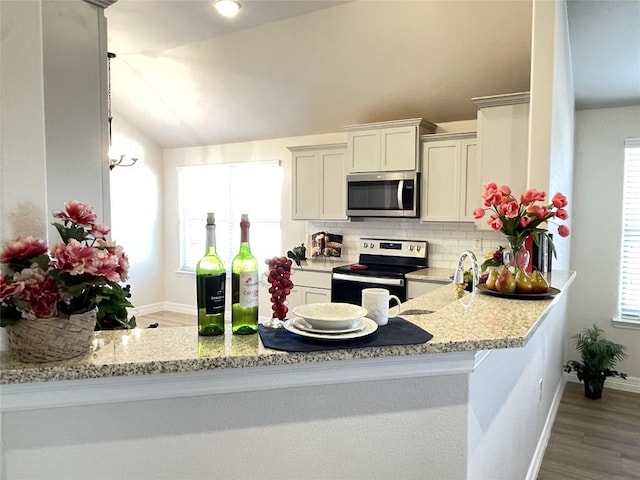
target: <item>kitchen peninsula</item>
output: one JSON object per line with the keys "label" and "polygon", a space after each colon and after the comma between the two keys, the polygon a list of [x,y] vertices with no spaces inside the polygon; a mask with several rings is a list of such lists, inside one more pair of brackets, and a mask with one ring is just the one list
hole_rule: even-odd
{"label": "kitchen peninsula", "polygon": [[84,358],[44,365],[20,364],[3,351],[0,375],[5,455],[3,468],[8,478],[84,478],[90,470],[92,478],[326,478],[534,478],[563,384],[561,367],[564,332],[566,293],[575,273],[554,271],[550,283],[562,292],[552,299],[529,301],[498,298],[477,293],[455,300],[455,285],[446,285],[403,304],[401,315],[433,334],[433,339],[425,344],[291,354],[264,348],[257,335],[198,338],[195,327],[97,332],[93,353]]}

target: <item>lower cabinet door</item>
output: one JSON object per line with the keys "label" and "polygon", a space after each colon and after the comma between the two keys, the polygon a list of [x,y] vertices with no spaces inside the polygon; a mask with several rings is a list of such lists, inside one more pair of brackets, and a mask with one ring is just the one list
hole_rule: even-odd
{"label": "lower cabinet door", "polygon": [[286,318],[292,318],[293,314],[292,312],[293,308],[303,304],[302,297],[302,289],[305,287],[294,287],[291,291],[289,296],[287,298],[287,304],[289,311]]}
{"label": "lower cabinet door", "polygon": [[331,294],[330,290],[328,290],[310,287],[306,287],[302,290],[303,304],[318,303],[327,303],[331,301]]}
{"label": "lower cabinet door", "polygon": [[289,309],[288,318],[293,318],[293,309],[300,305],[314,303],[329,303],[331,300],[331,290],[327,289],[311,287],[304,287],[301,286],[293,288],[287,299],[287,304]]}

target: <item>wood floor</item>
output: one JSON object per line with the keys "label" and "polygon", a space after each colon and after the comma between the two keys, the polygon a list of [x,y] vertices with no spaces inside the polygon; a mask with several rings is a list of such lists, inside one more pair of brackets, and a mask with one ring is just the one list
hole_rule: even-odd
{"label": "wood floor", "polygon": [[[584,397],[582,384],[569,382],[566,386],[539,473],[537,480],[640,480],[640,394],[605,388],[602,400],[589,400]],[[189,315],[170,312],[159,312],[136,317],[138,327],[145,328],[150,324],[158,323],[159,328],[197,325],[196,315]]]}
{"label": "wood floor", "polygon": [[157,324],[158,328],[170,327],[197,326],[197,319],[196,315],[178,313],[165,311],[149,314],[136,316],[136,323],[139,328],[145,328]]}
{"label": "wood floor", "polygon": [[537,480],[627,480],[640,479],[640,394],[621,391],[605,387],[602,400],[590,400],[584,397],[582,384],[569,382],[566,386]]}

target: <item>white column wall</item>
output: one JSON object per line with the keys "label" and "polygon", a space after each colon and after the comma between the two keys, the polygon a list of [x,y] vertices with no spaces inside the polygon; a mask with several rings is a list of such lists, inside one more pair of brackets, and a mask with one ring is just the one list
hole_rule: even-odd
{"label": "white column wall", "polygon": [[49,225],[52,221],[51,210],[61,209],[66,200],[75,199],[94,205],[102,221],[109,223],[108,194],[108,171],[106,163],[107,132],[106,125],[106,73],[106,35],[102,8],[80,0],[48,2],[35,1],[1,1],[0,12],[2,18],[1,67],[1,179],[2,221],[1,240],[5,242],[19,235],[50,236],[49,243],[58,241],[58,233]]}
{"label": "white column wall", "polygon": [[46,238],[48,214],[46,191],[45,141],[42,33],[41,29],[42,15],[40,2],[1,1],[0,9],[0,100],[0,243],[5,243],[20,235],[31,235],[37,238]]}
{"label": "white column wall", "polygon": [[[47,182],[48,206],[50,210],[61,210],[66,201],[75,199],[94,207],[100,221],[110,223],[107,152],[108,146],[106,80],[106,24],[103,8],[83,1],[42,1],[43,68],[45,111]],[[56,242],[60,239],[54,228],[50,227],[50,235]],[[49,224],[52,219],[49,212]]]}
{"label": "white column wall", "polygon": [[[531,83],[528,187],[542,189],[548,193],[549,200],[556,192],[562,192],[569,199],[569,213],[575,201],[572,197],[573,179],[574,96],[566,6],[564,1],[550,2],[542,0],[534,0]],[[557,236],[555,224],[549,223],[549,231],[553,233],[557,256],[553,260],[553,269],[569,270],[571,240]],[[571,220],[566,224],[571,226]]]}

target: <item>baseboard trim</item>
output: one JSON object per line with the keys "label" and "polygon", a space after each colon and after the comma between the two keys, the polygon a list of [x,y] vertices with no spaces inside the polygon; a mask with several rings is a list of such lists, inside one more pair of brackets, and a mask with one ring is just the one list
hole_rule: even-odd
{"label": "baseboard trim", "polygon": [[[625,391],[633,393],[640,393],[640,377],[628,377],[625,379],[614,377],[608,377],[605,382],[605,389],[609,388],[617,390]],[[565,374],[566,379],[574,383],[581,383],[574,372],[569,374]]]}
{"label": "baseboard trim", "polygon": [[526,476],[526,480],[536,480],[540,469],[549,440],[555,420],[564,391],[567,379],[564,376],[559,383],[554,395],[547,417]]}
{"label": "baseboard trim", "polygon": [[196,305],[181,304],[172,302],[159,302],[156,303],[139,306],[129,309],[129,315],[147,315],[162,311],[168,311],[177,313],[192,314],[196,315]]}
{"label": "baseboard trim", "polygon": [[135,316],[146,315],[158,312],[164,310],[164,302],[160,302],[141,306],[137,306],[133,308],[128,309],[129,316]]}
{"label": "baseboard trim", "polygon": [[197,314],[197,307],[194,305],[182,304],[171,302],[165,302],[165,310],[177,313],[190,314]]}

